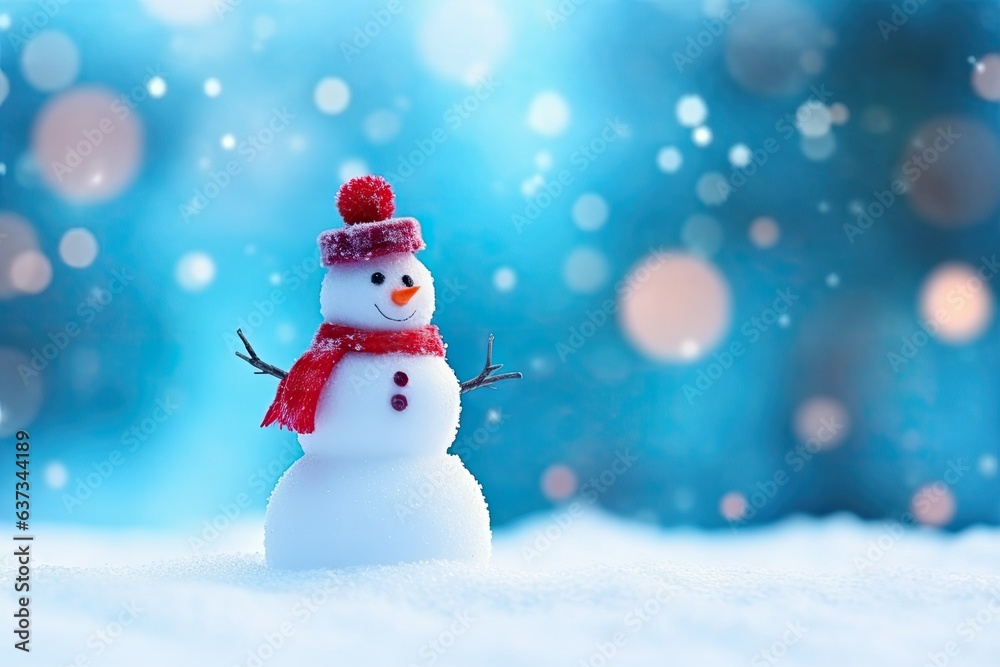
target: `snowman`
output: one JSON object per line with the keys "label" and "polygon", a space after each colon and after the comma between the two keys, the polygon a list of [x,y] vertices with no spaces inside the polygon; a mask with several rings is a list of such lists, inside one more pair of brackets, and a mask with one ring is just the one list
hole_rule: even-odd
{"label": "snowman", "polygon": [[268,565],[281,570],[383,564],[446,558],[486,564],[492,551],[489,513],[479,484],[457,456],[447,454],[459,424],[460,394],[503,380],[522,377],[520,373],[492,374],[501,367],[492,363],[492,335],[488,343],[486,366],[478,376],[461,384],[445,359],[445,347],[437,327],[430,324],[436,303],[431,273],[413,254],[425,247],[416,218],[393,218],[395,204],[390,185],[380,176],[366,176],[349,180],[337,193],[337,205],[347,225],[320,234],[321,264],[327,268],[319,297],[323,321],[309,348],[287,372],[262,361],[239,330],[248,354],[236,353],[262,373],[282,379],[261,426],[276,424],[296,432],[304,453],[279,480],[268,501],[265,523],[265,552]]}

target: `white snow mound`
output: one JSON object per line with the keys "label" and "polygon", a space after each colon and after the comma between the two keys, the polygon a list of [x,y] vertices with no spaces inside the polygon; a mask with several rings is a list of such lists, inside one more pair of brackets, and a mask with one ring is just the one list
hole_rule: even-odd
{"label": "white snow mound", "polygon": [[[23,656],[9,645],[0,649],[12,664],[89,667],[399,665],[474,665],[478,667],[528,665],[795,665],[992,665],[1000,651],[1000,530],[984,528],[948,535],[840,517],[822,520],[792,519],[774,527],[712,533],[670,530],[626,522],[598,512],[561,510],[497,531],[493,564],[484,568],[442,561],[393,566],[288,573],[268,570],[261,555],[262,532],[259,520],[232,527],[209,545],[218,552],[192,556],[188,535],[97,532],[53,526],[39,528],[33,545],[31,654]],[[5,618],[14,610],[13,563],[7,556],[1,582]]]}

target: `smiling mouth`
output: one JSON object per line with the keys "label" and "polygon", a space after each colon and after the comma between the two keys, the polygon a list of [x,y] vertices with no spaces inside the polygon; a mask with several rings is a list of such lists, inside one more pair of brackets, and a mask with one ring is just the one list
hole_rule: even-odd
{"label": "smiling mouth", "polygon": [[400,319],[392,318],[386,315],[380,309],[377,304],[373,304],[380,314],[386,319],[397,322],[403,322],[408,320],[414,316],[416,312],[415,309],[408,317]]}

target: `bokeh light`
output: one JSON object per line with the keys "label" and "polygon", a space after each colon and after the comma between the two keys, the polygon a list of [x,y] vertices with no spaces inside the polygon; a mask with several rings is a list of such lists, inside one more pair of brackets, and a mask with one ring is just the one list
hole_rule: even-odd
{"label": "bokeh light", "polygon": [[627,288],[620,295],[619,314],[621,326],[628,340],[638,349],[652,358],[673,363],[688,363],[710,353],[727,332],[732,314],[730,290],[726,280],[715,266],[700,258],[686,254],[655,253],[637,264],[626,279]]}
{"label": "bokeh light", "polygon": [[563,269],[563,277],[566,284],[572,292],[583,294],[589,294],[598,290],[607,282],[609,275],[609,266],[604,254],[594,248],[586,247],[581,247],[572,251],[564,262]]}
{"label": "bokeh light", "polygon": [[351,96],[350,88],[344,80],[336,77],[323,77],[316,85],[314,91],[314,102],[320,112],[329,115],[337,115],[346,110],[350,102]]}
{"label": "bokeh light", "polygon": [[46,256],[37,250],[27,250],[14,257],[9,270],[10,282],[15,288],[27,294],[39,294],[48,287],[52,279],[52,265]]}
{"label": "bokeh light", "polygon": [[820,137],[830,132],[832,121],[831,109],[824,104],[815,100],[810,100],[799,107],[796,113],[796,126],[801,134],[806,137]]}
{"label": "bokeh light", "polygon": [[153,76],[147,82],[146,86],[150,96],[156,99],[161,98],[167,93],[167,85],[165,79],[159,76]]}
{"label": "bokeh light", "polygon": [[658,151],[657,158],[657,165],[660,170],[665,173],[674,173],[678,171],[683,163],[683,156],[677,148],[671,146],[662,148]]}
{"label": "bokeh light", "polygon": [[850,120],[850,112],[848,107],[844,103],[836,102],[830,105],[830,116],[831,122],[835,125],[844,125]]}
{"label": "bokeh light", "polygon": [[576,493],[578,486],[577,476],[573,470],[564,464],[554,464],[545,469],[541,478],[541,489],[544,496],[551,501],[556,502],[565,500],[571,497]]}
{"label": "bokeh light", "polygon": [[363,128],[366,138],[374,144],[380,145],[391,141],[399,132],[401,125],[400,117],[395,112],[385,109],[381,109],[373,112],[366,117]]}
{"label": "bokeh light", "polygon": [[212,77],[205,80],[203,84],[203,90],[206,96],[210,98],[214,98],[220,95],[222,91],[222,86],[220,80],[214,77]]}
{"label": "bokeh light", "polygon": [[708,108],[704,101],[700,96],[694,95],[687,95],[680,98],[676,105],[675,112],[679,123],[685,127],[695,128],[703,125],[708,116]]}
{"label": "bokeh light", "polygon": [[84,228],[74,228],[67,231],[62,237],[59,244],[59,254],[64,263],[71,267],[78,268],[84,268],[92,264],[98,253],[98,245],[95,237],[90,231]]}
{"label": "bokeh light", "polygon": [[721,225],[713,217],[697,214],[687,219],[681,228],[681,239],[686,249],[693,254],[705,258],[709,258],[716,254],[722,246],[724,239],[724,233]]}
{"label": "bokeh light", "polygon": [[978,338],[984,333],[992,322],[995,309],[995,300],[990,284],[981,278],[976,268],[962,263],[946,263],[936,268],[925,280],[921,288],[919,298],[919,309],[924,328],[942,342],[954,344],[963,344]]}
{"label": "bokeh light", "polygon": [[187,291],[200,291],[209,286],[215,277],[216,269],[215,264],[211,257],[205,253],[196,251],[188,253],[181,257],[176,266],[175,273],[175,278],[180,286]]}
{"label": "bokeh light", "polygon": [[696,195],[701,202],[708,206],[719,206],[727,200],[731,191],[731,187],[725,176],[718,172],[708,172],[700,177],[696,185]]}
{"label": "bokeh light", "polygon": [[215,0],[141,0],[150,15],[168,25],[183,26],[197,26],[204,25],[218,18],[220,4]]}
{"label": "bokeh light", "polygon": [[751,223],[749,229],[749,237],[752,243],[759,248],[769,248],[774,246],[780,240],[780,228],[776,221],[772,218],[767,216],[762,216],[754,219]]}
{"label": "bokeh light", "polygon": [[600,195],[592,193],[584,193],[574,202],[571,212],[571,216],[576,226],[583,231],[594,231],[600,229],[607,222],[609,211],[607,203]]}
{"label": "bokeh light", "polygon": [[740,168],[745,167],[750,164],[752,157],[752,153],[749,147],[744,144],[740,143],[732,146],[728,153],[728,160],[733,167]]}
{"label": "bokeh light", "polygon": [[75,43],[63,32],[52,30],[44,30],[26,44],[21,53],[21,69],[26,81],[37,90],[44,92],[52,92],[65,88],[75,81],[80,69],[80,55]]}
{"label": "bokeh light", "polygon": [[719,512],[723,518],[729,521],[740,521],[745,515],[748,508],[748,504],[745,495],[734,491],[726,493],[720,500],[719,505]]}
{"label": "bokeh light", "polygon": [[494,272],[492,281],[495,288],[501,292],[509,292],[513,290],[517,282],[517,276],[514,270],[509,267],[500,267]]}
{"label": "bokeh light", "polygon": [[977,468],[980,474],[987,478],[991,478],[996,476],[998,469],[998,457],[992,454],[983,454],[979,459],[977,463]]}
{"label": "bokeh light", "polygon": [[957,508],[956,500],[951,490],[945,483],[938,481],[921,487],[913,496],[911,500],[911,512],[918,523],[930,526],[940,527],[948,525],[953,519]]}
{"label": "bokeh light", "polygon": [[491,72],[506,51],[509,39],[509,31],[507,19],[496,4],[488,0],[447,0],[432,4],[417,33],[417,49],[423,60],[434,73],[444,78],[472,85]]}
{"label": "bokeh light", "polygon": [[[43,395],[44,376],[33,370],[31,358],[19,351],[11,348],[0,348],[0,437],[8,437],[20,430],[28,428],[36,417],[41,406]],[[45,361],[49,358],[55,359],[58,354],[58,348],[50,349],[42,348],[39,352]]]}
{"label": "bokeh light", "polygon": [[992,53],[985,56],[975,63],[971,76],[971,83],[974,90],[981,98],[991,101],[1000,101],[1000,54]]}
{"label": "bokeh light", "polygon": [[57,461],[53,461],[46,465],[43,472],[44,479],[48,487],[55,490],[59,490],[66,486],[69,476],[69,472],[64,464]]}
{"label": "bokeh light", "polygon": [[0,106],[2,106],[4,102],[7,98],[9,94],[10,88],[9,83],[9,79],[1,69],[0,71]]}
{"label": "bokeh light", "polygon": [[351,158],[343,162],[338,169],[338,177],[341,183],[346,183],[349,179],[371,174],[370,168],[366,162],[357,158]]}
{"label": "bokeh light", "polygon": [[817,72],[806,72],[802,67],[803,57],[822,43],[822,29],[813,11],[802,3],[792,0],[762,0],[745,5],[745,9],[735,13],[735,17],[725,35],[725,58],[728,72],[737,83],[747,90],[758,95],[781,96],[798,92],[806,86],[809,76]]}
{"label": "bokeh light", "polygon": [[568,104],[560,94],[552,91],[548,91],[539,94],[533,98],[530,104],[527,116],[527,124],[537,134],[548,137],[556,136],[564,132],[570,120],[570,112]]}
{"label": "bokeh light", "polygon": [[795,411],[793,422],[793,431],[800,444],[808,445],[811,451],[829,450],[837,446],[850,434],[851,423],[849,413],[840,401],[828,396],[814,396],[802,402]]}
{"label": "bokeh light", "polygon": [[913,136],[900,160],[899,177],[909,183],[908,197],[913,209],[924,220],[945,227],[963,226],[982,221],[996,211],[1000,196],[1000,188],[996,188],[996,174],[1000,172],[1000,147],[995,132],[980,121],[955,116],[937,117],[924,124]]}
{"label": "bokeh light", "polygon": [[0,299],[6,299],[21,293],[12,280],[11,271],[14,260],[26,252],[36,250],[38,246],[37,237],[33,228],[23,217],[10,212],[0,212]]}
{"label": "bokeh light", "polygon": [[812,161],[819,162],[829,159],[835,153],[837,146],[836,139],[833,134],[829,132],[820,136],[816,137],[805,136],[800,139],[799,146],[804,156]]}
{"label": "bokeh light", "polygon": [[143,131],[135,111],[120,103],[116,94],[106,89],[86,87],[63,93],[49,101],[40,112],[33,129],[32,146],[43,180],[57,193],[69,200],[83,202],[98,202],[116,197],[133,182],[141,165],[144,147]]}

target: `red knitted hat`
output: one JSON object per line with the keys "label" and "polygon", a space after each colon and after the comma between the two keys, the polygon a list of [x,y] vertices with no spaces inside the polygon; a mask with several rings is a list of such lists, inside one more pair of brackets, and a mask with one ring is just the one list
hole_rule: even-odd
{"label": "red knitted hat", "polygon": [[337,206],[346,223],[344,227],[323,231],[317,240],[321,251],[321,265],[328,266],[340,263],[366,261],[378,256],[396,253],[413,253],[425,248],[418,221],[413,217],[392,218],[395,208],[394,195],[389,184],[383,177],[370,175],[351,179],[341,187],[336,196]]}

